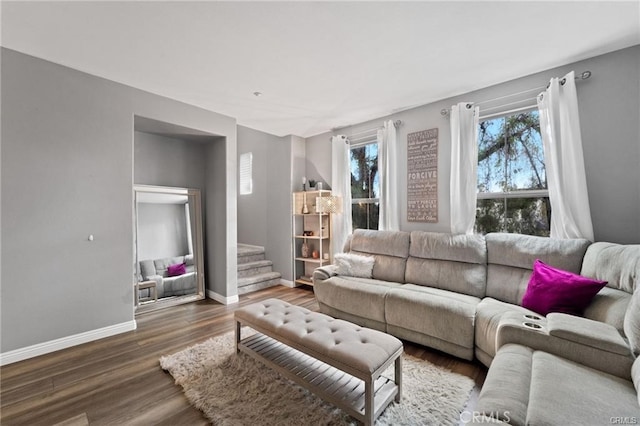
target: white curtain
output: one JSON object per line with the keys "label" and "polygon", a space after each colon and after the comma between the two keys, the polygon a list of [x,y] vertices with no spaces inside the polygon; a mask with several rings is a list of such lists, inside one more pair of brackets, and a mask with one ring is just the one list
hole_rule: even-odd
{"label": "white curtain", "polygon": [[577,98],[575,83],[575,75],[573,71],[561,79],[552,78],[546,91],[538,95],[538,106],[540,114],[540,125],[543,142],[546,171],[552,213],[550,237],[555,238],[584,238],[593,241],[594,237],[588,197],[580,129]]}
{"label": "white curtain", "polygon": [[478,146],[477,141],[479,108],[470,103],[462,103],[452,106],[450,116],[451,140],[450,209],[451,232],[455,234],[473,234],[476,212]]}
{"label": "white curtain", "polygon": [[350,163],[349,162],[350,152],[347,138],[343,135],[338,135],[331,138],[332,150],[332,195],[342,197],[343,203],[343,213],[332,215],[332,254],[341,253],[345,242],[352,229],[351,179]]}
{"label": "white curtain", "polygon": [[379,197],[380,201],[379,208],[379,230],[399,230],[399,215],[397,163],[397,137],[395,125],[392,120],[385,122],[383,128],[378,130],[378,142],[379,146],[378,155],[378,161],[380,177],[380,192]]}

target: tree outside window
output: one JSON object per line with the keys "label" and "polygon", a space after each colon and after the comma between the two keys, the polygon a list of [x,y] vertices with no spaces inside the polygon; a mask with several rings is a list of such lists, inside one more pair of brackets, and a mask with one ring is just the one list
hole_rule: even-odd
{"label": "tree outside window", "polygon": [[544,236],[549,236],[551,208],[549,202],[542,141],[540,133],[539,116],[537,110],[482,121],[479,125],[478,144],[478,194],[475,231],[482,234],[490,232],[505,232]]}
{"label": "tree outside window", "polygon": [[353,230],[358,229],[378,229],[379,217],[379,184],[378,161],[378,142],[375,140],[363,144],[361,143],[350,148],[352,212],[352,222]]}

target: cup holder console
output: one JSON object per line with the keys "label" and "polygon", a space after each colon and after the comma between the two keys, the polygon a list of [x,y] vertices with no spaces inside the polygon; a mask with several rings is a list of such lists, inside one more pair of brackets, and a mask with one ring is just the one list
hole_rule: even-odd
{"label": "cup holder console", "polygon": [[524,317],[529,320],[538,321],[542,320],[542,317],[536,315],[530,314],[525,314]]}
{"label": "cup holder console", "polygon": [[529,322],[524,322],[523,324],[525,327],[537,330],[542,329],[542,327],[540,324]]}

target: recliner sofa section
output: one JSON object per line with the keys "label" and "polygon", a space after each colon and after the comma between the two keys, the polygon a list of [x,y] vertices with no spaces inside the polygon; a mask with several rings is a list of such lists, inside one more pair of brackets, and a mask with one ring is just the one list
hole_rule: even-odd
{"label": "recliner sofa section", "polygon": [[398,337],[440,350],[465,359],[478,358],[484,365],[490,365],[496,353],[496,338],[501,319],[506,313],[536,314],[520,305],[536,259],[561,269],[608,281],[608,285],[599,292],[585,312],[585,318],[609,324],[624,338],[623,323],[626,309],[634,289],[640,255],[639,246],[626,246],[609,243],[592,243],[584,239],[555,239],[515,234],[459,235],[418,231],[413,232],[356,230],[345,244],[344,252],[372,256],[376,259],[371,278],[356,278],[337,274],[334,266],[319,268],[314,272],[314,289],[321,311],[326,314],[390,333]]}
{"label": "recliner sofa section", "polygon": [[[356,230],[345,245],[344,251],[375,257],[372,278],[358,278],[337,274],[336,266],[319,267],[314,273],[314,289],[321,311],[332,316],[385,331],[398,337],[434,348],[465,359],[476,358],[490,368],[472,416],[472,423],[526,424],[590,424],[635,423],[640,421],[640,312],[640,245],[624,245],[575,239],[564,240],[513,234],[457,235],[423,232],[400,232]],[[606,286],[598,292],[581,316],[553,313],[543,316],[521,306],[536,259],[560,269],[607,282]]]}
{"label": "recliner sofa section", "polygon": [[[156,285],[158,298],[191,294],[197,292],[197,284],[193,254],[186,254],[188,255],[163,258],[152,260],[143,260],[139,262],[139,275],[138,279],[141,281],[155,281]],[[186,274],[174,276],[168,276],[168,269],[170,265],[180,264],[185,263]],[[140,293],[139,297],[149,297],[149,289],[142,289]]]}

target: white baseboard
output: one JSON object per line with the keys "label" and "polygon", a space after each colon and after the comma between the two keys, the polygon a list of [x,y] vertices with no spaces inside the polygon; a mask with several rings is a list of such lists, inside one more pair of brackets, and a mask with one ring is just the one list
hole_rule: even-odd
{"label": "white baseboard", "polygon": [[38,344],[14,350],[0,354],[0,366],[9,364],[71,347],[108,337],[125,332],[136,330],[136,322],[133,320],[127,322],[61,338]]}
{"label": "white baseboard", "polygon": [[225,305],[234,304],[239,302],[239,297],[238,295],[227,297],[228,296],[223,296],[211,290],[206,289],[206,295],[207,297]]}
{"label": "white baseboard", "polygon": [[287,287],[292,288],[296,287],[295,283],[293,281],[289,280],[281,279],[281,280],[280,284]]}

